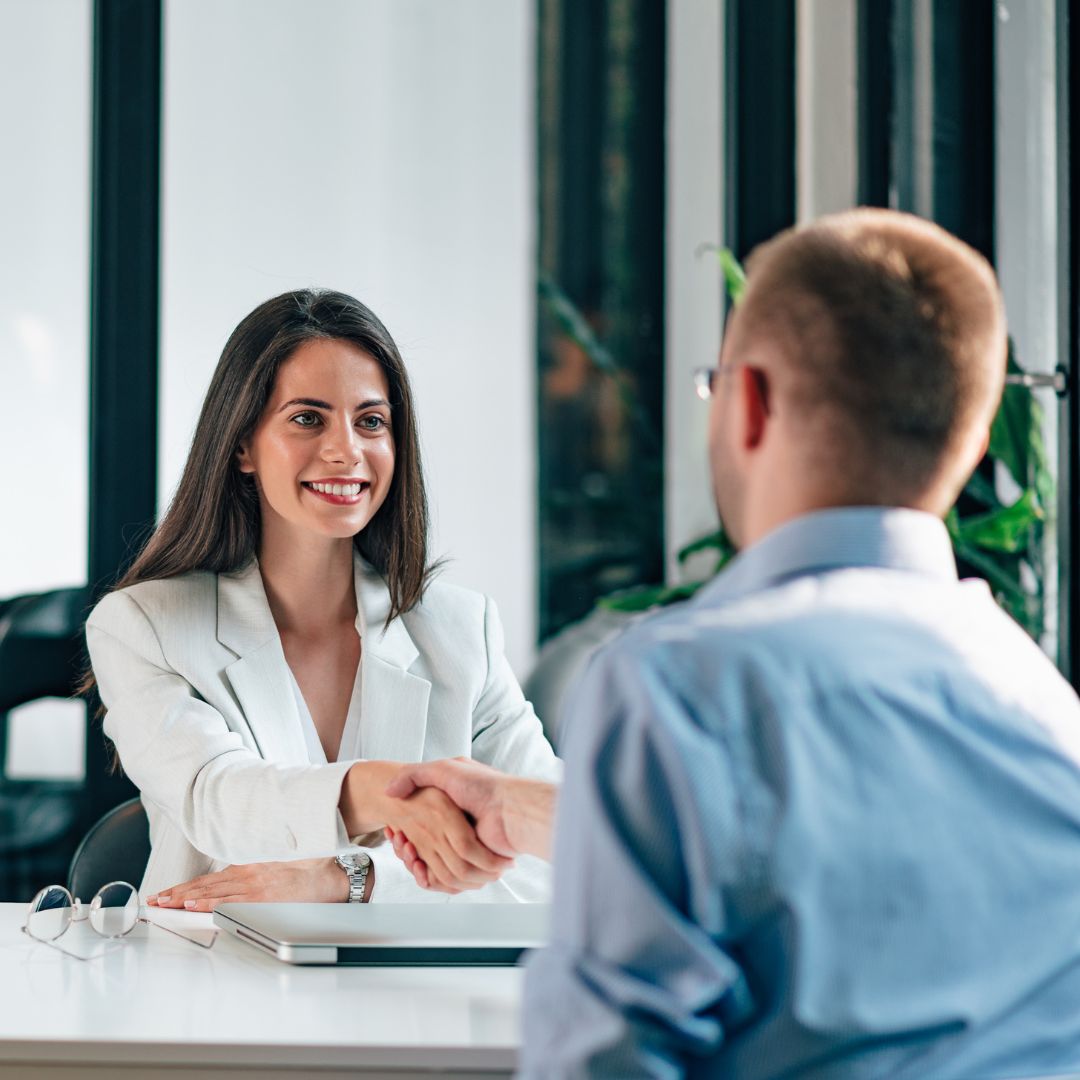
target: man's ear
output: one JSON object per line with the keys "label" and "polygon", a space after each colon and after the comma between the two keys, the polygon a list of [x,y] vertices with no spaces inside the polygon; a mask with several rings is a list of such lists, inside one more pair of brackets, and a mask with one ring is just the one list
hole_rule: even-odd
{"label": "man's ear", "polygon": [[770,387],[768,375],[763,369],[747,365],[741,365],[736,368],[735,375],[740,381],[739,387],[743,414],[743,440],[745,449],[754,449],[762,442],[770,414]]}

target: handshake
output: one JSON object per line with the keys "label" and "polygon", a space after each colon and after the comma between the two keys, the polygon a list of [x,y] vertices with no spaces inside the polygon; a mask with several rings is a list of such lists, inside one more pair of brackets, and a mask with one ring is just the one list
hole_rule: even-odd
{"label": "handshake", "polygon": [[[481,887],[501,877],[519,853],[549,858],[557,787],[550,783],[506,774],[467,758],[408,765],[389,761],[363,761],[354,763],[343,782],[339,807],[349,836],[387,837],[421,888],[454,894]],[[333,858],[235,864],[187,881],[147,897],[148,905],[205,912],[224,902],[340,902],[348,897],[348,883]],[[370,887],[378,887],[373,874],[368,879]]]}
{"label": "handshake", "polygon": [[420,887],[452,894],[482,887],[498,878],[513,865],[514,857],[523,853],[549,859],[557,787],[550,783],[506,774],[465,757],[404,766],[391,780],[384,793],[390,803],[383,832]]}

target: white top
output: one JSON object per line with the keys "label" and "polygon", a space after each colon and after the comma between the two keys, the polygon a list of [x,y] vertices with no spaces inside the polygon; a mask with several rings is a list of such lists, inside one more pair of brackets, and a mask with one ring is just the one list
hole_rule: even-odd
{"label": "white top", "polygon": [[[338,751],[335,761],[346,761],[361,760],[361,700],[362,664],[358,664],[356,676]],[[312,716],[293,672],[290,667],[288,673],[292,688],[296,707],[310,763],[314,765],[327,765],[328,760]]]}
{"label": "white top", "polygon": [[[144,1073],[149,1067],[185,1064],[193,1068],[245,1068],[262,1077],[278,1068],[298,1071],[332,1067],[385,1074],[388,1069],[500,1070],[510,1074],[517,1054],[521,970],[513,968],[397,968],[291,967],[223,933],[209,951],[142,924],[104,955],[82,963],[20,933],[26,910],[24,904],[0,904],[0,1071],[18,1061],[20,1076],[31,1075],[33,1065],[123,1067]],[[88,954],[100,952],[105,944],[83,923],[74,925],[57,943]],[[185,929],[212,926],[210,915],[150,910],[152,919]]]}

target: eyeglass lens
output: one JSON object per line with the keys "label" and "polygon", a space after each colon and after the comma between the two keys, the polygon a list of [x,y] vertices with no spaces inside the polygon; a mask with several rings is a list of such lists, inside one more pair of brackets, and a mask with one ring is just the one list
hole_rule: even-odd
{"label": "eyeglass lens", "polygon": [[74,913],[73,899],[67,889],[60,886],[49,886],[39,891],[31,902],[25,929],[28,934],[38,940],[45,941],[52,941],[61,936],[71,924]]}
{"label": "eyeglass lens", "polygon": [[89,921],[92,928],[99,934],[107,938],[116,938],[124,936],[132,930],[137,923],[139,914],[139,901],[137,893],[133,886],[125,882],[112,882],[102,887],[92,900],[89,911]]}

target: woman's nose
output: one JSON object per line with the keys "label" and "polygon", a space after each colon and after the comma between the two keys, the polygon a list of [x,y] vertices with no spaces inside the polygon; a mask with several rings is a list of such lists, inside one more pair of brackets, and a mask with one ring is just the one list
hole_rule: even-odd
{"label": "woman's nose", "polygon": [[350,465],[354,464],[362,458],[362,441],[351,422],[328,425],[321,449],[321,455],[325,461]]}

